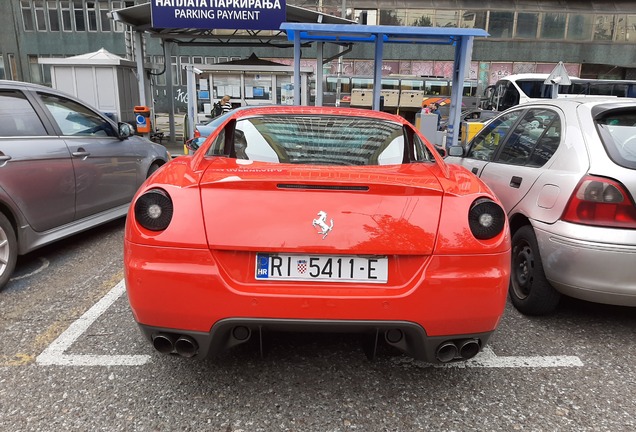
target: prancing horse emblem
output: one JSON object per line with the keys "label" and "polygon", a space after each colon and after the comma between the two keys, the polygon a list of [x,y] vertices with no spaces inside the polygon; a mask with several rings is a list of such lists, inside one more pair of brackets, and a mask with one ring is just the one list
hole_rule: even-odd
{"label": "prancing horse emblem", "polygon": [[315,228],[317,225],[320,229],[317,234],[321,234],[323,239],[324,239],[332,229],[334,224],[332,218],[330,221],[330,225],[327,225],[326,221],[327,217],[327,213],[323,211],[319,211],[317,215],[319,217],[313,220],[312,224]]}

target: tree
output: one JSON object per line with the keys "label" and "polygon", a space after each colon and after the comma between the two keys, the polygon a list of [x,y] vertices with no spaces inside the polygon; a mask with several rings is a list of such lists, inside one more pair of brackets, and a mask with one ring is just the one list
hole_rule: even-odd
{"label": "tree", "polygon": [[414,21],[412,25],[415,26],[427,27],[431,27],[433,26],[432,21],[430,17],[426,15],[421,15],[418,19]]}

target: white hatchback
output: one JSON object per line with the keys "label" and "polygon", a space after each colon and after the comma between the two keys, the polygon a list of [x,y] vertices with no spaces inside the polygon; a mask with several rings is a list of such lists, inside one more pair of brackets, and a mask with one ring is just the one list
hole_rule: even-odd
{"label": "white hatchback", "polygon": [[555,99],[523,104],[503,112],[476,135],[466,147],[451,147],[446,162],[463,165],[483,180],[501,200],[509,216],[513,245],[511,279],[509,293],[513,305],[524,314],[541,315],[554,311],[562,294],[594,302],[636,307],[636,207],[634,201],[636,194],[636,99],[620,98],[589,98]]}

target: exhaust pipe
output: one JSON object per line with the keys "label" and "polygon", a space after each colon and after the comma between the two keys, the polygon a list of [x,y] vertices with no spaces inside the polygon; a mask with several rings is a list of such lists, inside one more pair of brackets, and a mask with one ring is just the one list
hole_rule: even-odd
{"label": "exhaust pipe", "polygon": [[188,336],[180,336],[173,345],[178,355],[188,358],[194,357],[198,352],[198,345],[196,341],[192,338]]}
{"label": "exhaust pipe", "polygon": [[443,343],[437,348],[436,355],[437,359],[441,362],[444,363],[451,361],[457,356],[458,352],[458,348],[453,342],[448,341]]}
{"label": "exhaust pipe", "polygon": [[159,333],[153,337],[153,345],[155,349],[159,352],[164,354],[168,354],[173,352],[175,347],[175,342],[177,339],[175,335],[164,333]]}
{"label": "exhaust pipe", "polygon": [[459,353],[462,358],[466,360],[472,358],[478,354],[480,350],[480,346],[477,339],[468,339],[461,342],[459,346]]}

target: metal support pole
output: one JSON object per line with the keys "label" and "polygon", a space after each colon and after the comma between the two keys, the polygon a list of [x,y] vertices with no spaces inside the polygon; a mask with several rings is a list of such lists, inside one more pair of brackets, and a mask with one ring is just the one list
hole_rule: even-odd
{"label": "metal support pole", "polygon": [[301,105],[301,87],[300,68],[301,50],[300,31],[294,31],[294,91],[294,105]]}
{"label": "metal support pole", "polygon": [[316,73],[316,84],[315,89],[316,93],[315,98],[315,106],[323,106],[323,62],[324,42],[317,42],[317,50]]}
{"label": "metal support pole", "polygon": [[464,80],[468,69],[470,65],[473,40],[473,36],[463,36],[458,39],[455,48],[455,56],[452,80],[451,103],[447,125],[447,139],[446,146],[449,147],[455,145],[459,145],[459,127],[461,120],[461,112]]}
{"label": "metal support pole", "polygon": [[380,98],[381,88],[382,68],[383,50],[384,34],[379,33],[375,35],[375,43],[374,76],[373,93],[373,97],[372,110],[380,110]]}
{"label": "metal support pole", "polygon": [[[147,106],[146,94],[145,89],[146,88],[145,83],[144,56],[143,48],[142,33],[138,31],[134,31],[134,49],[137,71],[138,88],[140,101],[140,105]],[[154,124],[154,118],[153,121]]]}
{"label": "metal support pole", "polygon": [[164,42],[166,45],[166,50],[164,51],[168,53],[164,60],[166,67],[166,78],[167,98],[170,104],[170,107],[168,111],[169,119],[168,121],[169,125],[169,137],[170,142],[176,142],[175,122],[175,118],[174,114],[175,108],[175,104],[173,82],[173,74],[171,61],[171,57],[173,45],[173,42],[165,41]]}
{"label": "metal support pole", "polygon": [[196,74],[195,69],[193,65],[186,65],[187,85],[187,101],[188,123],[188,134],[187,139],[190,139],[194,137],[194,129],[196,122],[197,111],[196,102],[197,102],[196,95]]}

